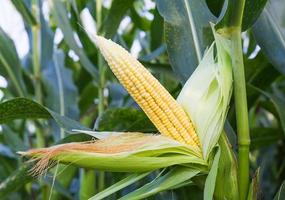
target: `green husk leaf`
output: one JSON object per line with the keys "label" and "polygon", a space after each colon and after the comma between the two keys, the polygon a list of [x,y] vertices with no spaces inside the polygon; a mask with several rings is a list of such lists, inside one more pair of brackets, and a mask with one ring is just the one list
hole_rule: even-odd
{"label": "green husk leaf", "polygon": [[228,40],[217,33],[214,32],[216,48],[217,50],[217,56],[215,56],[214,47],[214,43],[208,50],[197,68],[192,75],[187,81],[177,99],[191,119],[195,126],[200,140],[202,144],[203,154],[204,158],[207,159],[212,149],[217,143],[225,123],[228,106],[231,97],[232,85],[232,70],[228,47]]}
{"label": "green husk leaf", "polygon": [[115,136],[112,136],[104,139],[87,143],[71,143],[40,149],[31,150],[27,152],[22,152],[23,155],[31,156],[39,159],[39,160],[34,169],[34,173],[41,173],[48,167],[51,162],[58,162],[75,165],[86,168],[93,168],[106,171],[123,172],[144,172],[175,165],[185,165],[189,167],[197,167],[201,170],[207,171],[207,164],[201,157],[198,151],[189,146],[183,144],[176,141],[160,135],[156,135],[137,133],[126,133]]}
{"label": "green husk leaf", "polygon": [[[237,176],[237,162],[233,151],[225,132],[223,132],[219,140],[219,146],[221,150],[221,154],[219,162],[219,166],[216,181],[215,189],[214,198],[218,200],[221,199],[221,200],[228,199],[239,199],[238,193]],[[225,185],[227,186],[227,190],[225,190]]]}
{"label": "green husk leaf", "polygon": [[220,157],[221,153],[221,149],[218,147],[217,151],[214,157],[213,162],[211,166],[211,168],[208,175],[206,179],[204,190],[204,199],[213,199],[214,189],[215,191],[216,179],[218,171]]}

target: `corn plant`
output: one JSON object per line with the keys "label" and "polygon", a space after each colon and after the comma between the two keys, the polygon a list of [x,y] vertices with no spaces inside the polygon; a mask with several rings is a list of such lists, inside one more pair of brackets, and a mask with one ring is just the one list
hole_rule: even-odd
{"label": "corn plant", "polygon": [[284,3],[280,0],[241,0],[215,1],[187,0],[167,1],[117,0],[103,1],[34,0],[30,1],[6,1],[22,17],[31,50],[20,59],[14,42],[5,28],[0,26],[0,77],[6,85],[1,86],[0,119],[1,126],[0,145],[0,156],[2,164],[0,168],[0,196],[4,199],[193,199],[249,199],[284,199],[284,128],[285,122],[284,71]]}

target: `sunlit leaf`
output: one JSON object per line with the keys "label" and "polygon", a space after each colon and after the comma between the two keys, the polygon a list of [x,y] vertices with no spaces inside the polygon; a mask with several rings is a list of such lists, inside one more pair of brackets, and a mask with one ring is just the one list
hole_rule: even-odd
{"label": "sunlit leaf", "polygon": [[11,1],[19,12],[20,12],[24,19],[26,23],[29,23],[27,24],[34,26],[32,25],[37,25],[37,22],[35,18],[32,14],[31,12],[25,3],[25,1],[23,1],[11,0]]}
{"label": "sunlit leaf", "polygon": [[84,50],[79,47],[75,38],[75,32],[73,31],[69,21],[68,14],[64,4],[62,1],[52,0],[54,1],[50,1],[51,5],[52,13],[56,21],[58,26],[62,31],[64,35],[64,39],[69,46],[77,55],[79,57],[83,67],[89,72],[91,76],[95,78],[94,81],[96,81],[98,76],[98,71],[86,55],[84,51]]}
{"label": "sunlit leaf", "polygon": [[5,76],[7,75],[7,78],[9,82],[13,85],[16,91],[17,96],[25,96],[26,94],[26,90],[25,85],[23,79],[22,70],[22,66],[15,47],[13,42],[10,38],[4,31],[0,26],[0,73]]}

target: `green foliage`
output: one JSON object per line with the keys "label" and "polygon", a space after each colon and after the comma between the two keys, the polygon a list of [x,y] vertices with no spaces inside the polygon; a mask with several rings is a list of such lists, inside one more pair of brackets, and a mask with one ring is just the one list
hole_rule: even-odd
{"label": "green foliage", "polygon": [[173,70],[179,77],[181,82],[185,83],[186,81],[198,65],[202,58],[205,50],[213,40],[211,28],[209,22],[213,22],[216,20],[208,10],[207,5],[203,1],[195,0],[194,1],[188,0],[171,1],[165,0],[157,0],[157,6],[160,13],[164,18],[164,24],[165,38],[169,55],[170,62],[173,68]]}

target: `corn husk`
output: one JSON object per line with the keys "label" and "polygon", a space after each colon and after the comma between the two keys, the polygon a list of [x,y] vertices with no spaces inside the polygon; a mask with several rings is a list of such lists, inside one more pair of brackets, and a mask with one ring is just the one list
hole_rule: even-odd
{"label": "corn husk", "polygon": [[[232,73],[231,60],[229,55],[228,44],[229,41],[225,38],[221,37],[218,33],[214,33],[215,37],[215,43],[207,51],[201,62],[197,68],[193,73],[182,89],[182,90],[177,99],[177,100],[187,113],[193,122],[202,145],[203,157],[208,160],[210,152],[217,143],[225,122],[229,102],[231,97],[232,89]],[[217,55],[215,55],[215,47],[216,45]]]}
{"label": "corn husk", "polygon": [[53,165],[53,161],[64,163],[71,163],[78,166],[88,168],[92,168],[106,171],[123,172],[141,172],[148,171],[175,165],[185,165],[191,167],[197,167],[207,169],[207,164],[196,151],[189,146],[176,141],[165,136],[139,133],[126,133],[115,136],[112,136],[105,139],[90,142],[78,143],[73,143],[63,144],[47,148],[37,149],[19,153],[33,157],[38,161],[33,170],[34,174],[40,174]]}

